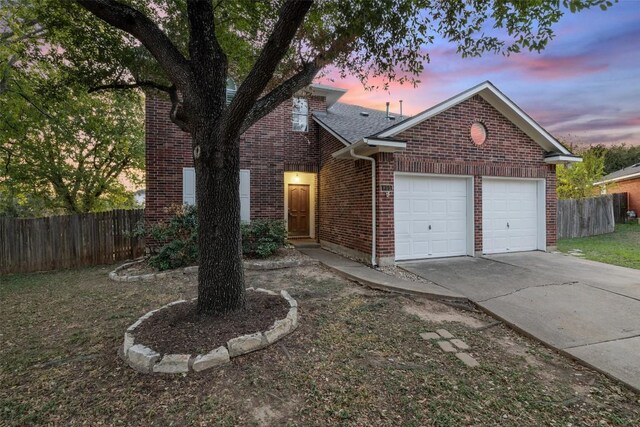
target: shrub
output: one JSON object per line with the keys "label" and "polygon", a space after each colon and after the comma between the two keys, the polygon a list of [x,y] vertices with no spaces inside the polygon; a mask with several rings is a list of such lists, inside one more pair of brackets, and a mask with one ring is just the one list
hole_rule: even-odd
{"label": "shrub", "polygon": [[[143,232],[145,234],[163,245],[149,260],[150,265],[162,271],[192,265],[198,263],[198,229],[197,212],[195,207],[186,205],[175,208],[172,217],[167,221],[152,226]],[[265,258],[271,255],[286,243],[286,232],[283,221],[275,220],[254,220],[253,222],[241,225],[243,256]],[[135,233],[141,233],[142,228]]]}
{"label": "shrub", "polygon": [[177,268],[195,264],[198,259],[197,234],[198,226],[196,209],[192,206],[185,205],[179,207],[175,210],[174,214],[168,221],[157,224],[151,227],[148,233],[150,237],[163,244],[159,251],[149,259],[149,263],[160,270],[164,270]]}
{"label": "shrub", "polygon": [[265,258],[271,255],[285,244],[286,240],[286,230],[283,221],[275,220],[255,220],[247,224],[242,224],[242,248],[244,256]]}

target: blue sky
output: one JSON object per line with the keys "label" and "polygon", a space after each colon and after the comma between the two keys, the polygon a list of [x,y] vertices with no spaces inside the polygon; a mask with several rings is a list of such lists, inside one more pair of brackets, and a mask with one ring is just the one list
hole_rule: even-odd
{"label": "blue sky", "polygon": [[375,108],[384,109],[386,101],[390,101],[392,110],[397,112],[401,98],[405,114],[414,114],[481,82],[488,79],[555,136],[574,143],[623,143],[640,145],[640,0],[622,0],[604,13],[598,8],[574,14],[567,13],[554,28],[556,36],[541,54],[526,52],[508,57],[488,54],[480,58],[460,58],[453,46],[442,40],[430,47],[431,62],[426,65],[418,87],[392,85],[389,91],[365,91],[355,78],[330,81],[323,79],[325,83],[349,89],[341,101]]}

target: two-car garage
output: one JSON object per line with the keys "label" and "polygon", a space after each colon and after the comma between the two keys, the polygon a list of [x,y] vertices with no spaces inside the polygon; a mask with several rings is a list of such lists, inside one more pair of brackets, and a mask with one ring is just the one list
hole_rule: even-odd
{"label": "two-car garage", "polygon": [[[482,254],[536,250],[545,250],[545,212],[544,199],[545,183],[543,179],[526,179],[482,177],[481,197],[474,196],[474,178],[470,176],[453,176],[395,173],[394,193],[395,261],[470,255],[475,255],[477,233],[482,233]],[[479,201],[482,206],[475,206]]]}

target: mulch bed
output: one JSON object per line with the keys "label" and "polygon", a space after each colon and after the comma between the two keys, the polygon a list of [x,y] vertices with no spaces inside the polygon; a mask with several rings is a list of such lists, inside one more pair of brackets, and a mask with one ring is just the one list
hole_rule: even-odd
{"label": "mulch bed", "polygon": [[175,305],[155,313],[138,327],[135,332],[136,343],[142,344],[162,354],[172,353],[187,354],[204,354],[226,344],[228,340],[244,335],[267,330],[272,326],[275,320],[286,318],[289,308],[287,301],[279,295],[275,296],[260,292],[247,292],[245,310],[206,317],[197,313],[197,301],[191,301]]}

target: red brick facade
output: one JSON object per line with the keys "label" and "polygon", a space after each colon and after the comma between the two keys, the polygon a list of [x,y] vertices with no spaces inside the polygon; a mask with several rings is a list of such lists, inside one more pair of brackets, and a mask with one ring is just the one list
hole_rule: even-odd
{"label": "red brick facade", "polygon": [[615,182],[607,189],[607,193],[613,194],[614,193],[627,193],[628,203],[628,209],[635,211],[637,215],[640,215],[640,178],[631,179],[622,181]]}
{"label": "red brick facade", "polygon": [[321,242],[338,245],[351,250],[366,254],[371,254],[371,170],[371,163],[365,160],[336,160],[331,154],[345,146],[321,127],[319,135],[320,144],[319,197],[319,209],[320,213],[319,228],[319,238]]}
{"label": "red brick facade", "polygon": [[[393,137],[407,142],[406,150],[394,154],[384,153],[376,155],[377,205],[377,230],[376,251],[379,259],[393,259],[395,250],[394,237],[394,200],[393,196],[394,172],[404,172],[472,176],[474,180],[474,246],[477,253],[482,253],[482,176],[546,179],[546,246],[556,245],[556,214],[557,206],[555,166],[544,163],[545,152],[541,147],[489,104],[481,96],[475,96]],[[352,250],[371,254],[370,195],[369,164],[360,166],[361,161],[329,159],[331,153],[345,146],[321,128],[320,212],[320,236],[322,240],[340,245]],[[470,140],[469,129],[473,122],[482,122],[487,130],[487,138],[484,144],[477,146]]]}
{"label": "red brick facade", "polygon": [[[556,211],[557,207],[555,166],[544,163],[545,152],[542,148],[482,98],[477,95],[397,135],[395,139],[407,141],[406,150],[394,154],[384,153],[376,155],[377,257],[388,261],[394,259],[394,172],[402,172],[472,176],[474,180],[474,246],[477,253],[482,253],[482,177],[534,178],[546,180],[546,244],[553,247],[556,241]],[[292,131],[292,102],[286,102],[247,131],[241,138],[241,168],[251,170],[251,218],[284,218],[284,171],[317,172],[315,235],[322,242],[332,247],[345,249],[364,258],[371,253],[371,162],[360,160],[337,160],[331,155],[345,145],[309,118],[309,132],[301,133]],[[182,203],[182,168],[192,166],[191,142],[189,137],[169,121],[169,102],[158,98],[148,98],[146,103],[147,219],[153,221],[167,217],[164,208]],[[468,133],[473,122],[482,122],[487,130],[487,140],[480,146],[474,145]],[[309,100],[309,111],[325,110],[324,98],[314,97]],[[640,180],[636,180],[636,189],[640,193]]]}
{"label": "red brick facade", "polygon": [[[251,195],[251,218],[263,218],[284,219],[284,171],[317,172],[319,150],[316,124],[309,116],[309,132],[296,132],[292,130],[292,102],[285,102],[245,132],[241,138],[241,169],[250,169]],[[182,170],[186,167],[193,167],[191,143],[190,135],[181,130],[169,120],[170,104],[168,100],[155,97],[146,97],[146,205],[145,214],[147,221],[154,222],[168,217],[167,208],[183,203],[182,186]],[[323,97],[310,97],[309,102],[309,111],[320,111],[325,109],[325,101]],[[316,225],[318,223],[316,209]]]}

